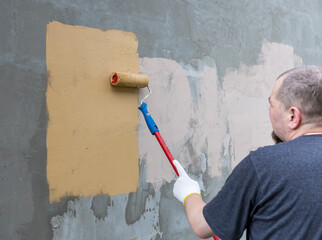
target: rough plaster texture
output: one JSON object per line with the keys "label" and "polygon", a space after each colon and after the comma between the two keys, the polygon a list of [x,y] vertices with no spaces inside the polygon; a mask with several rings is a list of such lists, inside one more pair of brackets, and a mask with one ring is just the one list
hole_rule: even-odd
{"label": "rough plaster texture", "polygon": [[[270,127],[266,118],[268,89],[280,72],[299,64],[301,56],[304,64],[322,65],[322,31],[320,27],[322,4],[319,0],[308,1],[243,1],[239,0],[227,1],[189,1],[106,0],[1,0],[0,5],[0,207],[0,239],[66,239],[76,237],[83,239],[88,236],[94,239],[196,239],[185,220],[183,207],[172,196],[173,183],[165,157],[155,147],[151,153],[140,147],[140,186],[137,192],[113,197],[103,195],[86,198],[67,198],[53,204],[49,204],[46,176],[46,132],[48,119],[45,96],[47,82],[46,69],[46,24],[54,20],[67,24],[106,29],[117,29],[136,33],[138,38],[141,68],[159,62],[161,66],[155,69],[145,69],[146,73],[160,71],[152,81],[155,86],[152,90],[160,95],[170,79],[169,73],[178,71],[180,84],[175,86],[179,96],[166,95],[167,99],[156,99],[154,94],[148,102],[152,114],[157,114],[156,120],[170,149],[175,151],[175,157],[181,160],[189,173],[203,185],[203,194],[206,202],[216,194],[232,169],[247,151],[269,141]],[[160,117],[163,113],[168,119],[172,116],[164,110],[170,109],[169,102],[181,98],[190,100],[184,105],[190,107],[186,114],[181,104],[170,110],[185,114],[191,118],[177,137],[166,132],[177,127],[178,123],[174,121],[167,122]],[[149,175],[149,164],[154,160],[165,169],[165,175]],[[139,141],[155,141],[149,133],[144,134],[145,126],[141,119],[139,130]],[[172,141],[172,137],[179,139],[180,148]],[[185,86],[188,92],[181,92],[179,86]],[[165,73],[161,72],[162,66],[169,68]]]}

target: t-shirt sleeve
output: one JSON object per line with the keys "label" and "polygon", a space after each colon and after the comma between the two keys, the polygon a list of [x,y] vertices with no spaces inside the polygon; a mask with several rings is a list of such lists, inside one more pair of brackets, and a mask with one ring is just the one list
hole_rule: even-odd
{"label": "t-shirt sleeve", "polygon": [[228,178],[219,193],[204,207],[203,212],[205,219],[215,234],[223,240],[228,239],[234,240],[235,239],[240,239],[249,222],[254,209],[259,192],[258,188],[259,184],[255,169],[252,163],[250,155],[249,155],[239,163]]}

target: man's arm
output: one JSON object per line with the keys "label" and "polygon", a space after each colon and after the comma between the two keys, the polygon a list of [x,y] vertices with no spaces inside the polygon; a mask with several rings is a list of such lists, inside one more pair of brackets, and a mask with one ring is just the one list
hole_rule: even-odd
{"label": "man's arm", "polygon": [[186,209],[186,213],[188,221],[192,228],[194,232],[198,237],[203,239],[208,238],[215,235],[214,234],[205,219],[203,213],[203,208],[205,204],[202,199],[200,193],[200,188],[198,183],[189,177],[181,165],[177,160],[173,162],[177,169],[179,174],[179,177],[174,185],[173,193],[178,200],[182,202]]}
{"label": "man's arm", "polygon": [[200,238],[205,239],[211,237],[215,235],[209,226],[204,217],[203,212],[203,208],[205,204],[200,196],[196,194],[192,194],[185,199],[185,203],[186,213],[188,221],[192,228],[195,234]]}

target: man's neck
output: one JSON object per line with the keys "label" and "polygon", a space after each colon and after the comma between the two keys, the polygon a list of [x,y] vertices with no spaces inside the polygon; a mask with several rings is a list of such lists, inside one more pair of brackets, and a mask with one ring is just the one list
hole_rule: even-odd
{"label": "man's neck", "polygon": [[290,140],[292,140],[298,137],[305,135],[311,135],[322,134],[322,127],[310,127],[312,128],[307,128],[297,129],[299,130],[293,133],[295,134],[291,135]]}
{"label": "man's neck", "polygon": [[311,131],[313,132],[308,132],[302,135],[311,135],[322,134],[322,131]]}

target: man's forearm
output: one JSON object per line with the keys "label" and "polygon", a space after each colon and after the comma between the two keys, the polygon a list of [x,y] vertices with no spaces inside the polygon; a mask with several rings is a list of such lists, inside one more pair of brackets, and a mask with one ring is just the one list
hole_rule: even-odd
{"label": "man's forearm", "polygon": [[174,160],[173,163],[176,167],[178,171],[179,177],[176,181],[174,185],[173,191],[174,195],[177,199],[183,203],[186,209],[186,213],[189,223],[196,235],[200,238],[208,238],[215,235],[214,234],[205,219],[203,215],[203,208],[205,205],[200,195],[200,187],[197,181],[194,180],[189,177],[181,165],[177,160]]}
{"label": "man's forearm", "polygon": [[186,213],[188,221],[192,228],[194,232],[198,237],[203,239],[208,238],[214,236],[214,234],[205,219],[203,213],[203,208],[205,204],[202,199],[198,194],[192,194],[185,199],[185,203]]}

